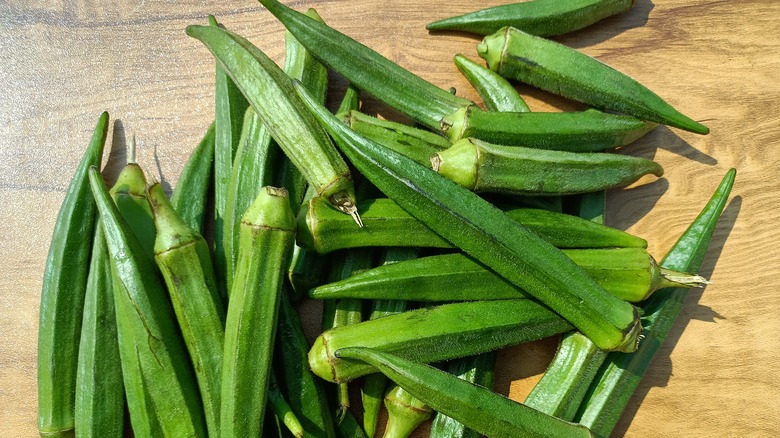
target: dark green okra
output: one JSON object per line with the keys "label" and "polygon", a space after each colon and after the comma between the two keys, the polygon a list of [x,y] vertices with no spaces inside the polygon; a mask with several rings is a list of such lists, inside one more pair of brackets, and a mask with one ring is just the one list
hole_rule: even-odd
{"label": "dark green okra", "polygon": [[434,231],[514,284],[524,289],[565,318],[602,348],[608,350],[632,351],[636,349],[641,327],[638,312],[632,305],[609,294],[581,269],[556,248],[488,202],[406,157],[361,136],[339,122],[323,107],[315,102],[300,86],[296,89],[315,115],[323,123],[355,167],[382,192]]}
{"label": "dark green okra", "polygon": [[90,169],[90,183],[100,214],[115,279],[114,288],[120,354],[128,408],[134,432],[137,436],[206,436],[206,427],[196,381],[180,331],[175,325],[175,315],[151,258],[146,256],[142,247],[112,200],[97,169]]}
{"label": "dark green okra", "polygon": [[365,346],[400,355],[406,358],[420,362],[434,362],[472,355],[542,338],[565,332],[571,329],[571,325],[560,317],[534,300],[512,300],[483,301],[447,304],[435,307],[414,310],[329,330],[317,337],[309,353],[309,364],[315,374],[329,381],[346,382],[377,370],[361,362],[336,358],[333,353],[341,347]]}
{"label": "dark green okra", "polygon": [[[622,354],[610,353],[599,371],[579,409],[575,420],[591,428],[595,436],[608,437],[617,423],[646,370],[665,339],[683,307],[687,290],[671,288],[659,292],[642,304],[643,320],[646,326],[643,332],[644,340],[634,354]],[[681,236],[667,255],[660,263],[665,268],[687,271],[698,270],[703,260],[721,214],[725,207],[736,177],[736,169],[730,169],[727,173],[706,205],[698,216]]]}
{"label": "dark green okra", "polygon": [[710,129],[679,112],[657,95],[635,80],[597,60],[564,45],[532,35],[510,27],[506,27],[485,38],[477,49],[480,56],[486,60],[489,67],[504,77],[515,79],[553,93],[596,107],[631,115],[640,119],[664,124],[701,134],[707,134]]}
{"label": "dark green okra", "polygon": [[538,437],[591,437],[592,435],[586,427],[558,419],[530,408],[484,388],[470,383],[435,368],[417,363],[392,354],[365,347],[341,348],[335,353],[340,360],[348,359],[362,361],[375,367],[433,409],[449,416],[482,434],[495,438]]}
{"label": "dark green okra", "polygon": [[172,207],[159,183],[154,183],[147,190],[148,201],[152,209],[157,235],[155,243],[155,260],[165,281],[177,321],[193,364],[203,405],[209,436],[220,436],[220,405],[225,317],[225,306],[217,287],[209,246],[200,233],[188,226]]}
{"label": "dark green okra", "polygon": [[215,141],[215,124],[212,123],[200,143],[192,153],[180,176],[171,198],[172,206],[188,226],[202,233],[204,232],[204,221],[209,190],[212,183],[214,168],[213,164]]}
{"label": "dark green okra", "polygon": [[[452,244],[445,240],[390,199],[381,198],[361,201],[359,212],[366,226],[358,230],[349,219],[322,200],[312,199],[299,214],[297,242],[300,246],[323,254],[339,249],[364,246],[410,246],[452,248]],[[510,218],[559,248],[586,248],[631,247],[645,248],[648,244],[645,240],[616,229],[569,215],[537,209],[515,208],[505,211]]]}
{"label": "dark green okra", "polygon": [[487,111],[519,112],[530,112],[530,109],[522,98],[517,92],[513,85],[496,73],[474,62],[462,55],[456,55],[454,61],[458,69],[476,90],[482,99]]}
{"label": "dark green okra", "polygon": [[259,436],[262,427],[265,410],[281,288],[288,263],[294,238],[295,221],[290,206],[286,190],[272,187],[264,187],[244,215],[242,221],[236,270],[226,320],[222,375],[221,428],[222,436]]}
{"label": "dark green okra", "polygon": [[457,30],[482,35],[489,35],[506,26],[511,26],[533,35],[544,36],[555,36],[579,30],[610,16],[624,12],[632,8],[635,0],[535,0],[524,2],[501,5],[472,12],[462,15],[436,21],[425,26],[429,30]]}
{"label": "dark green okra", "polygon": [[632,156],[609,153],[576,153],[564,151],[543,150],[514,146],[497,145],[474,139],[464,139],[456,142],[449,149],[435,153],[430,158],[433,170],[464,187],[475,192],[526,195],[560,195],[586,193],[629,185],[645,175],[652,174],[658,177],[663,175],[663,168],[654,161]]}
{"label": "dark green okra", "polygon": [[96,208],[89,186],[88,167],[100,165],[108,129],[109,115],[104,112],[99,117],[88,146],[70,182],[56,220],[43,276],[39,318],[37,375],[38,397],[38,431],[43,436],[67,436],[73,434],[78,352],[87,282],[93,231],[95,226]]}
{"label": "dark green okra", "polygon": [[406,438],[410,436],[418,426],[427,420],[432,416],[432,409],[398,385],[393,385],[387,392],[384,398],[384,403],[388,413],[388,420],[383,438]]}

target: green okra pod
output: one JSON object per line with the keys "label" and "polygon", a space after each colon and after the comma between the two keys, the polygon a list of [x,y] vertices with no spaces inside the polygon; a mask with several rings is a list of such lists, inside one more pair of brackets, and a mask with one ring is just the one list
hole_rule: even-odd
{"label": "green okra pod", "polygon": [[315,102],[300,86],[296,89],[319,120],[331,120],[325,125],[339,146],[358,170],[381,191],[434,231],[517,286],[521,287],[565,318],[602,348],[608,350],[632,351],[636,349],[641,327],[638,311],[630,304],[608,293],[558,249],[486,201],[408,158],[363,137],[341,124],[323,107]]}
{"label": "green okra pod", "polygon": [[341,211],[351,215],[360,224],[355,208],[354,189],[350,174],[345,162],[324,131],[297,97],[290,79],[270,58],[244,38],[225,30],[206,26],[188,26],[187,34],[204,43],[219,61],[255,109],[285,154],[301,172],[319,196],[325,198]]}
{"label": "green okra pod", "polygon": [[290,433],[297,438],[303,438],[305,433],[303,427],[291,407],[284,398],[279,388],[275,373],[271,372],[269,376],[268,402],[278,420],[279,418]]}
{"label": "green okra pod", "polygon": [[564,45],[528,34],[512,27],[506,27],[485,38],[477,49],[480,56],[486,60],[488,67],[505,77],[515,79],[553,93],[599,108],[615,111],[642,119],[672,126],[700,134],[707,134],[710,129],[679,112],[657,95],[630,77],[597,60]]}
{"label": "green okra pod", "polygon": [[180,176],[170,201],[175,210],[190,227],[202,233],[204,232],[204,221],[209,190],[212,182],[214,168],[215,126],[212,122],[200,143],[192,153]]}
{"label": "green okra pod", "polygon": [[242,218],[238,260],[227,315],[225,333],[222,374],[221,413],[221,436],[259,436],[263,422],[275,335],[280,293],[294,238],[295,220],[291,210],[286,190],[272,187],[264,187]]}
{"label": "green okra pod", "polygon": [[479,94],[486,108],[490,111],[517,112],[530,112],[530,109],[514,87],[505,79],[496,73],[474,62],[462,55],[456,55],[454,61],[458,69],[471,84]]}
{"label": "green okra pod", "polygon": [[629,185],[645,175],[652,174],[658,177],[663,175],[663,168],[654,161],[632,156],[609,153],[578,153],[563,151],[543,150],[514,146],[497,145],[474,139],[464,139],[456,142],[449,149],[435,153],[430,158],[433,170],[464,187],[475,192],[500,193],[527,195],[560,195],[586,193]]}
{"label": "green okra pod", "polygon": [[349,113],[353,111],[359,112],[360,108],[360,90],[352,84],[349,84],[346,89],[339,106],[335,114],[340,118],[345,117]]}
{"label": "green okra pod", "polygon": [[342,360],[347,359],[363,361],[375,367],[413,395],[424,402],[436,411],[444,413],[471,428],[487,436],[512,438],[521,437],[592,437],[591,432],[586,427],[558,419],[530,408],[484,388],[470,383],[430,366],[415,363],[396,355],[365,347],[353,347],[339,349],[336,354]]}
{"label": "green okra pod", "polygon": [[[659,292],[642,304],[643,316],[646,326],[643,332],[645,339],[634,354],[620,354],[610,353],[599,371],[577,413],[575,420],[591,428],[595,436],[608,437],[617,423],[641,379],[670,330],[683,307],[686,289],[670,288]],[[725,207],[736,177],[736,169],[730,169],[725,176],[699,215],[681,236],[667,255],[661,262],[662,267],[684,271],[698,270],[704,258],[719,218]]]}
{"label": "green okra pod", "polygon": [[114,185],[109,192],[117,207],[143,249],[143,255],[153,261],[155,239],[156,235],[153,216],[145,194],[147,180],[141,167],[135,161],[135,138],[130,143],[130,160],[120,173]]}
{"label": "green okra pod", "polygon": [[[445,240],[390,199],[380,198],[361,201],[359,212],[366,227],[359,229],[346,217],[322,200],[313,199],[299,212],[297,242],[301,247],[321,253],[326,253],[339,249],[364,246],[410,246],[452,248],[452,244]],[[567,248],[647,247],[647,242],[643,239],[604,225],[594,223],[574,216],[537,209],[514,208],[505,211],[509,217],[556,247]]]}
{"label": "green okra pod", "polygon": [[365,346],[400,355],[406,358],[420,362],[433,362],[472,355],[542,338],[565,332],[571,329],[571,325],[560,317],[534,300],[521,299],[456,303],[414,310],[329,330],[321,334],[315,341],[309,353],[309,364],[314,373],[327,381],[344,382],[377,371],[363,362],[336,358],[333,353],[340,348],[354,346]]}
{"label": "green okra pod", "polygon": [[154,183],[147,190],[148,201],[152,209],[157,233],[155,244],[155,260],[164,278],[177,320],[193,364],[203,405],[209,435],[218,436],[220,429],[220,404],[225,317],[225,306],[217,287],[209,246],[200,233],[188,226],[172,207],[159,183]]}
{"label": "green okra pod", "polygon": [[139,436],[206,436],[206,427],[196,381],[180,331],[175,325],[175,315],[151,258],[144,255],[144,250],[115,205],[96,168],[90,169],[90,184],[99,210],[112,267],[119,345],[128,409],[135,434]]}
{"label": "green okra pod", "polygon": [[410,436],[418,426],[427,420],[432,416],[432,409],[398,385],[393,385],[387,392],[384,398],[384,403],[388,413],[388,417],[387,424],[383,438],[406,438]]}
{"label": "green okra pod", "polygon": [[104,112],[99,117],[90,141],[69,185],[57,216],[43,276],[39,318],[37,369],[38,405],[37,425],[40,435],[54,437],[73,435],[78,353],[88,273],[93,231],[95,226],[96,208],[89,188],[88,167],[100,165],[108,129],[109,115]]}
{"label": "green okra pod", "polygon": [[632,8],[635,0],[535,0],[525,2],[506,4],[480,10],[432,22],[425,27],[429,30],[455,30],[468,32],[480,35],[489,35],[506,26],[511,26],[533,35],[542,36],[555,36],[579,30],[610,16],[624,12]]}

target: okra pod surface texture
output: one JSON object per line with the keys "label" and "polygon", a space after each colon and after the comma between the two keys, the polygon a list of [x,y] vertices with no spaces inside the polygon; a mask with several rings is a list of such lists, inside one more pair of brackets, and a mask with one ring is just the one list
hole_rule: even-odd
{"label": "okra pod surface texture", "polygon": [[38,429],[42,436],[66,436],[73,433],[75,392],[79,343],[88,273],[93,231],[95,226],[96,208],[89,186],[88,167],[100,165],[108,129],[109,115],[104,112],[99,117],[90,141],[70,183],[56,219],[43,277],[39,318],[37,378],[38,394]]}
{"label": "okra pod surface texture", "polygon": [[486,108],[490,111],[519,112],[530,112],[530,109],[526,103],[511,84],[505,79],[493,71],[482,66],[462,55],[456,55],[454,61],[458,69],[476,90],[480,96]]}
{"label": "okra pod surface texture", "polygon": [[179,178],[170,200],[173,207],[185,222],[192,228],[202,233],[204,232],[204,223],[209,189],[213,181],[214,166],[213,168],[214,154],[215,128],[212,122],[200,143],[192,153]]}

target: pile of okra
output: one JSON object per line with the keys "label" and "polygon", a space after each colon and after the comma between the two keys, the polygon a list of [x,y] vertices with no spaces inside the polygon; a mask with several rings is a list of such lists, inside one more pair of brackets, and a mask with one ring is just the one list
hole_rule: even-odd
{"label": "pile of okra", "polygon": [[[431,84],[328,25],[313,9],[301,14],[273,0],[259,0],[287,29],[283,70],[254,45],[209,17],[209,24],[188,26],[185,33],[206,46],[216,60],[216,117],[190,158],[169,200],[158,182],[148,180],[135,160],[133,141],[128,162],[110,189],[99,171],[108,130],[108,114],[102,113],[61,207],[46,266],[40,313],[38,372],[39,429],[42,436],[123,436],[129,426],[137,437],[303,437],[374,437],[405,437],[431,418],[430,437],[609,436],[643,374],[680,311],[687,288],[707,284],[697,273],[736,176],[731,169],[672,249],[658,262],[648,253],[646,240],[603,224],[605,190],[631,184],[646,175],[662,176],[660,164],[620,152],[660,124],[706,135],[708,128],[677,111],[641,83],[598,61],[546,38],[570,32],[631,8],[632,0],[537,0],[496,7],[431,23],[428,29],[486,34],[476,49],[488,67],[456,55],[457,68],[481,95],[481,105]],[[521,404],[491,390],[497,349],[559,335],[559,349],[540,381]],[[580,112],[532,112],[514,88],[519,81],[592,107]],[[296,300],[323,300],[322,332],[311,345],[304,336]],[[361,92],[408,116],[414,126],[376,118],[360,112]],[[330,69],[350,81],[339,107],[333,113],[325,107]],[[359,388],[361,401],[351,406],[348,385]],[[378,425],[382,404],[387,410],[387,425]]]}

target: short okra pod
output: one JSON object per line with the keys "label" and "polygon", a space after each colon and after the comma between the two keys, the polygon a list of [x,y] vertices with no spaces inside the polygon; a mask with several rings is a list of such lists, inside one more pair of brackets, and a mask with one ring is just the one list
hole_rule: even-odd
{"label": "short okra pod", "polygon": [[353,347],[337,350],[336,355],[342,360],[347,359],[363,361],[373,366],[433,409],[451,417],[482,434],[492,437],[514,438],[519,437],[592,437],[591,432],[586,427],[558,419],[530,408],[484,388],[470,383],[430,366],[419,364],[396,355],[364,347]]}
{"label": "short okra pod", "polygon": [[289,259],[294,238],[295,221],[290,206],[286,190],[269,187],[261,189],[256,199],[244,215],[242,220],[236,271],[227,313],[223,356],[221,406],[221,436],[259,436],[262,427],[265,408],[281,288]]}
{"label": "short okra pod", "polygon": [[531,149],[519,146],[505,146],[492,144],[475,139],[464,139],[456,142],[449,149],[435,153],[430,158],[433,170],[468,189],[479,193],[501,193],[525,195],[561,195],[585,193],[625,186],[634,182],[645,175],[652,174],[658,177],[663,175],[663,168],[654,161],[633,156],[607,153],[578,153],[562,151]]}
{"label": "short okra pod", "polygon": [[[442,238],[391,200],[385,198],[362,200],[359,212],[366,226],[358,230],[351,221],[322,200],[313,199],[299,212],[297,242],[301,247],[324,254],[339,249],[366,246],[408,246],[452,248],[452,244]],[[644,248],[648,245],[645,240],[616,229],[569,215],[537,209],[515,208],[505,211],[509,217],[558,248],[588,248],[631,247]]]}
{"label": "short okra pod", "polygon": [[279,418],[291,434],[297,438],[303,438],[305,432],[302,425],[290,406],[284,398],[281,392],[276,379],[275,374],[271,372],[269,377],[268,402],[278,420]]}
{"label": "short okra pod", "polygon": [[591,25],[607,17],[627,11],[633,6],[635,0],[534,0],[525,2],[506,4],[480,10],[469,13],[432,22],[425,27],[429,30],[457,30],[482,35],[489,35],[506,26],[511,26],[533,35],[544,36],[555,36],[575,31]]}
{"label": "short okra pod", "polygon": [[302,173],[311,186],[315,188],[317,195],[329,200],[336,208],[353,216],[359,224],[359,218],[356,214],[353,183],[347,165],[326,134],[296,96],[290,79],[271,59],[245,39],[225,30],[203,26],[188,26],[187,33],[203,42],[212,52],[239,87],[262,119],[285,154]]}
{"label": "short okra pod", "polygon": [[485,38],[477,49],[490,68],[505,77],[515,79],[553,93],[599,108],[615,111],[642,119],[672,126],[700,134],[707,134],[710,129],[679,112],[657,95],[630,77],[597,60],[564,45],[531,35],[511,27],[506,27]]}
{"label": "short okra pod", "polygon": [[96,208],[89,186],[88,167],[100,165],[108,129],[109,115],[104,112],[99,117],[90,141],[69,185],[57,216],[43,276],[39,320],[37,368],[38,406],[37,426],[41,435],[57,436],[74,433],[74,395],[77,377],[78,348],[81,331],[85,294],[86,290],[93,231],[95,226]]}
{"label": "short okra pod", "polygon": [[218,436],[220,429],[220,403],[225,315],[225,305],[218,291],[208,243],[200,234],[185,223],[172,207],[159,183],[154,183],[147,190],[149,203],[152,209],[157,233],[155,244],[155,260],[164,278],[178,323],[194,367],[204,409],[209,435]]}
{"label": "short okra pod", "polygon": [[172,206],[185,222],[192,228],[202,233],[204,232],[204,220],[209,189],[212,183],[214,168],[213,164],[215,141],[215,130],[214,123],[212,123],[200,143],[192,153],[180,176],[172,195],[171,200]]}
{"label": "short okra pod", "polygon": [[354,346],[365,346],[401,355],[406,358],[421,362],[433,362],[472,355],[542,338],[565,332],[571,329],[571,325],[560,317],[534,300],[520,299],[446,304],[437,307],[418,309],[329,330],[321,334],[315,341],[309,353],[309,363],[313,372],[327,381],[346,382],[377,370],[359,361],[339,359],[332,354],[340,348]]}
{"label": "short okra pod", "polygon": [[393,385],[387,392],[384,398],[384,403],[388,413],[388,417],[387,424],[383,438],[406,438],[410,436],[418,426],[430,418],[432,414],[431,408],[398,385]]}
{"label": "short okra pod", "polygon": [[486,108],[490,111],[517,112],[530,112],[530,109],[514,87],[505,79],[496,73],[474,62],[462,55],[456,55],[454,61],[458,69],[466,78],[479,94]]}
{"label": "short okra pod", "polygon": [[[556,248],[491,204],[414,161],[361,136],[340,123],[323,122],[342,150],[361,173],[386,195],[434,231],[514,284],[524,289],[572,323],[604,350],[635,351],[641,327],[638,312],[632,305],[609,294],[579,267]],[[331,114],[298,86],[297,90],[308,106],[319,120],[336,120]]]}

